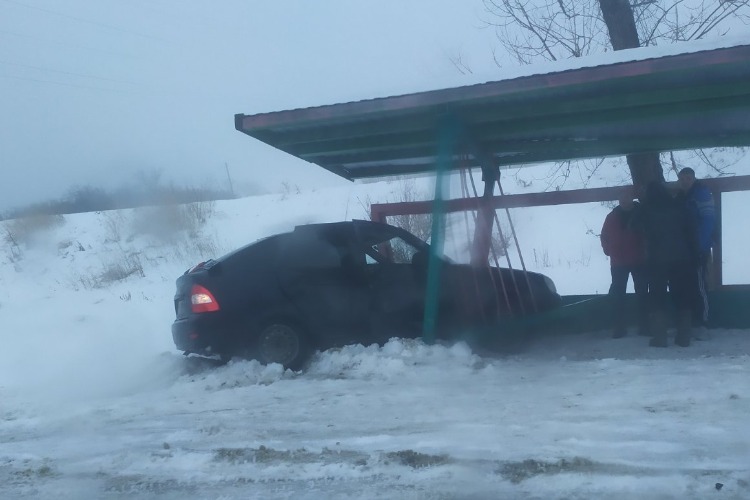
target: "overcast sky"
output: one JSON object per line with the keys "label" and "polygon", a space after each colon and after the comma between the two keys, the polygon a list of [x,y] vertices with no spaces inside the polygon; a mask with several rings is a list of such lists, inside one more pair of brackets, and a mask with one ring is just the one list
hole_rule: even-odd
{"label": "overcast sky", "polygon": [[482,28],[482,0],[330,0],[320,1],[298,0],[255,1],[243,0],[0,0],[0,210],[61,196],[77,185],[93,185],[109,188],[134,179],[138,171],[162,171],[163,180],[193,185],[206,182],[213,187],[226,187],[225,161],[236,185],[245,190],[251,187],[277,192],[284,181],[304,187],[340,184],[347,182],[321,169],[280,152],[234,130],[234,114],[276,111],[437,88],[435,82],[451,79],[460,85],[462,77],[450,59],[460,56],[477,71],[497,72],[492,58],[493,32]]}

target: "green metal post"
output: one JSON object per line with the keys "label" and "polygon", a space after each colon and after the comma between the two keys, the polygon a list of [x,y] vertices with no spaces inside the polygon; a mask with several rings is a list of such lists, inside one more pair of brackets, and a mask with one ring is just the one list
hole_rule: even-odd
{"label": "green metal post", "polygon": [[425,343],[431,344],[435,342],[439,303],[441,280],[441,257],[444,249],[445,227],[445,199],[449,194],[448,174],[458,133],[455,120],[447,116],[441,119],[438,155],[436,169],[436,180],[432,214],[432,223],[429,260],[425,301],[425,306],[423,326],[423,339]]}

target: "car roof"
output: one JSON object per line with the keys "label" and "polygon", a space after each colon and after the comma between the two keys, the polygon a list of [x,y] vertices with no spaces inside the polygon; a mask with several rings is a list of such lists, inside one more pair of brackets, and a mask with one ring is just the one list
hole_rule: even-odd
{"label": "car roof", "polygon": [[282,240],[296,236],[305,237],[322,234],[330,237],[337,234],[344,236],[356,229],[358,236],[367,244],[373,244],[381,242],[392,237],[398,236],[417,246],[425,246],[426,243],[402,228],[383,223],[365,220],[354,219],[350,221],[343,221],[324,223],[314,223],[295,226],[293,231],[279,233],[256,240],[232,251],[220,257],[216,261],[225,261],[253,247],[276,240]]}
{"label": "car roof", "polygon": [[253,248],[266,243],[270,243],[281,238],[286,235],[292,234],[288,232],[286,233],[281,233],[274,235],[264,237],[244,245],[229,252],[216,259],[217,262],[224,262],[230,260],[234,257],[243,253],[249,249]]}
{"label": "car roof", "polygon": [[356,228],[357,233],[359,237],[366,242],[373,243],[378,243],[395,236],[398,236],[418,246],[425,245],[423,241],[404,229],[384,223],[357,219],[338,222],[308,224],[296,226],[294,231],[300,234],[311,232],[324,233],[328,235],[334,234],[338,232],[344,234]]}
{"label": "car roof", "polygon": [[356,226],[361,227],[373,226],[390,227],[394,227],[383,223],[382,223],[358,219],[354,219],[349,221],[342,221],[322,223],[314,223],[299,225],[295,227],[294,231],[323,230],[328,230],[341,228],[342,230]]}

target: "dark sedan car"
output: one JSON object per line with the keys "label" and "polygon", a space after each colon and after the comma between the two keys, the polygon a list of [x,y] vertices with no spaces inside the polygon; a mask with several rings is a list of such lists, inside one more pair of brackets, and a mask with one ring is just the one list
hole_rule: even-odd
{"label": "dark sedan car", "polygon": [[[217,355],[225,359],[235,355],[254,358],[264,363],[277,362],[291,368],[299,368],[314,350],[355,343],[382,343],[393,337],[419,337],[422,333],[429,259],[429,245],[403,229],[368,220],[297,226],[292,232],[275,235],[250,244],[220,258],[199,264],[178,278],[175,300],[176,319],[172,326],[173,339],[178,348],[188,354]],[[448,338],[467,328],[486,326],[500,318],[557,307],[561,300],[549,278],[540,274],[500,268],[478,268],[439,259],[440,272],[436,332],[439,338]]]}

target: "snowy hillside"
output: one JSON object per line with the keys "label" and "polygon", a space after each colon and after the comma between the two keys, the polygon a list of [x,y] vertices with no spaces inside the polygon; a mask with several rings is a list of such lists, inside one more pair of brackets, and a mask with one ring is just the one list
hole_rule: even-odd
{"label": "snowy hillside", "polygon": [[[302,223],[366,218],[367,201],[399,201],[405,187],[399,180],[309,192],[292,187],[285,193],[170,209],[142,209],[73,215],[22,226],[13,220],[2,223],[4,242],[0,267],[0,498],[599,498],[707,498],[747,498],[750,494],[750,436],[746,430],[750,404],[750,331],[714,330],[709,340],[684,349],[650,350],[642,337],[611,340],[607,331],[534,340],[523,353],[497,358],[481,357],[462,344],[427,346],[418,341],[393,340],[384,346],[354,346],[318,354],[305,372],[295,373],[249,361],[234,361],[223,368],[182,356],[172,345],[174,279],[193,264]],[[526,267],[553,277],[561,294],[606,293],[610,272],[596,237],[608,208],[600,203],[577,206],[515,210],[511,213]],[[452,217],[446,251],[456,259],[465,258],[467,245],[462,217]],[[416,188],[430,197],[429,180],[420,179]],[[748,271],[744,264],[733,275]]]}

